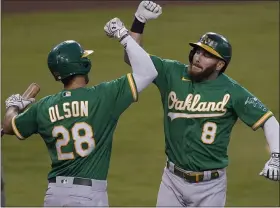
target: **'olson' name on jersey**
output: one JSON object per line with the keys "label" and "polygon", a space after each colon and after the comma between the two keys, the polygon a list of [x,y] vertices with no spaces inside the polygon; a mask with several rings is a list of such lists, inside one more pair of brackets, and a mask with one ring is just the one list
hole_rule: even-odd
{"label": "'olson' name on jersey", "polygon": [[66,118],[77,117],[87,117],[88,115],[88,101],[74,101],[70,102],[66,102],[62,104],[62,106],[63,112],[59,112],[59,108],[58,105],[53,106],[49,108],[49,114],[50,120],[52,123],[57,121],[62,120]]}

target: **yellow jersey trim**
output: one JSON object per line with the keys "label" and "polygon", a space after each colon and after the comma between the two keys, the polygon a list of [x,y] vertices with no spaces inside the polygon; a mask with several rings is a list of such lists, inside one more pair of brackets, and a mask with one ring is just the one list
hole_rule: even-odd
{"label": "yellow jersey trim", "polygon": [[138,95],[137,88],[135,84],[134,80],[131,73],[128,73],[127,76],[128,80],[131,90],[133,98],[135,102],[138,100]]}
{"label": "yellow jersey trim", "polygon": [[253,130],[255,130],[259,128],[267,119],[273,115],[274,114],[270,111],[269,111],[261,117],[252,127]]}
{"label": "yellow jersey trim", "polygon": [[12,119],[12,128],[16,136],[20,139],[24,139],[24,138],[20,133],[17,128],[15,122],[16,117],[15,115]]}
{"label": "yellow jersey trim", "polygon": [[192,80],[182,77],[182,81],[190,81]]}

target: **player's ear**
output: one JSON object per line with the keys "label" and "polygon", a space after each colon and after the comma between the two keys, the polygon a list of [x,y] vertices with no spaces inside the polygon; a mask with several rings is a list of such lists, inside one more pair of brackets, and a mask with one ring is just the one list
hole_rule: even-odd
{"label": "player's ear", "polygon": [[225,66],[225,62],[223,60],[219,60],[217,64],[216,70],[219,71]]}

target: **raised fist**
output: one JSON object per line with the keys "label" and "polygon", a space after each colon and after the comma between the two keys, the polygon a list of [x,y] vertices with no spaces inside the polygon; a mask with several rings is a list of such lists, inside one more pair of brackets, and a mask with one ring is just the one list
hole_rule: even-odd
{"label": "raised fist", "polygon": [[135,16],[140,22],[145,23],[149,20],[158,18],[162,13],[162,9],[161,6],[151,1],[142,1],[139,5],[137,10],[135,14]]}
{"label": "raised fist", "polygon": [[118,18],[113,18],[109,22],[108,21],[104,27],[104,30],[107,36],[111,38],[116,38],[120,40],[121,40],[125,37],[128,36],[128,31],[125,27],[121,20]]}

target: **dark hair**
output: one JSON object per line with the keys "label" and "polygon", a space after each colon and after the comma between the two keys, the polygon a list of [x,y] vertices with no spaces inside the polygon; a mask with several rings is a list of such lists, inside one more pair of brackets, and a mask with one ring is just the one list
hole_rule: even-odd
{"label": "dark hair", "polygon": [[66,86],[70,84],[70,82],[78,75],[72,75],[70,76],[65,78],[60,81]]}
{"label": "dark hair", "polygon": [[72,83],[71,82],[71,81],[78,76],[80,76],[84,77],[84,78],[86,82],[86,85],[89,81],[89,79],[88,75],[84,75],[77,74],[73,75],[72,75],[61,80],[61,82],[65,85],[63,86],[67,86]]}

